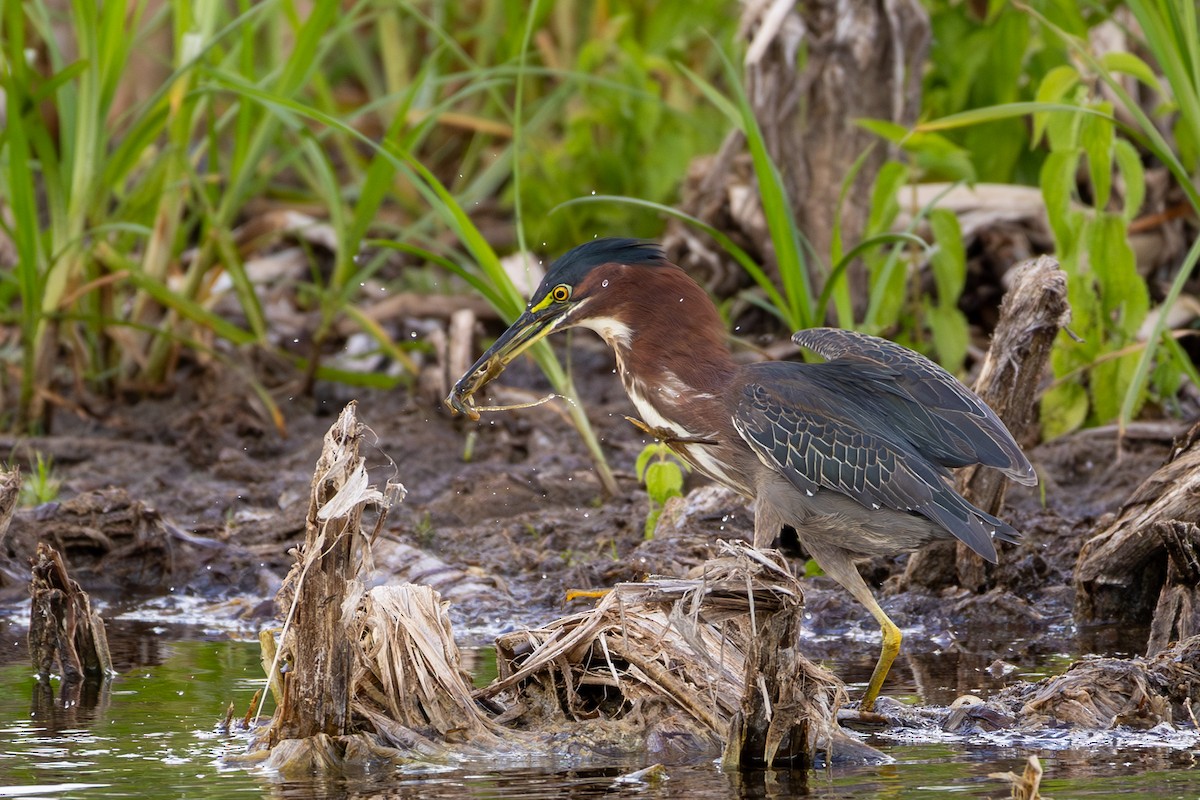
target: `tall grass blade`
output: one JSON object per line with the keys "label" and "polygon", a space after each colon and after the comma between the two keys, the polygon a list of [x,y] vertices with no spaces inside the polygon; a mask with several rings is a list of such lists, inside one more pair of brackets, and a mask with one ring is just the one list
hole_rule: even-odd
{"label": "tall grass blade", "polygon": [[730,103],[705,79],[684,65],[676,65],[730,120],[745,136],[757,179],[760,198],[774,250],[785,302],[783,315],[792,330],[811,327],[813,319],[813,293],[793,210],[780,174],[768,151],[761,129],[741,85],[741,78],[726,55],[718,49],[727,79],[736,102]]}

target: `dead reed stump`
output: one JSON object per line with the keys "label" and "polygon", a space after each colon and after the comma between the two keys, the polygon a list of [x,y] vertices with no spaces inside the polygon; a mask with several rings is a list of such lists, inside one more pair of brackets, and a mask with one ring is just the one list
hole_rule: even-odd
{"label": "dead reed stump", "polygon": [[99,679],[113,672],[103,620],[92,608],[89,596],[69,574],[61,555],[50,545],[40,541],[32,565],[29,647],[34,669],[40,680],[46,681],[52,673],[61,675],[64,687],[81,682],[84,678]]}
{"label": "dead reed stump", "polygon": [[280,605],[293,609],[280,646],[283,661],[291,666],[283,681],[283,696],[275,718],[271,740],[306,739],[321,734],[334,737],[350,732],[351,641],[342,619],[349,586],[358,573],[364,552],[361,521],[367,503],[378,498],[380,493],[369,487],[364,461],[358,452],[365,428],[356,418],[356,403],[349,403],[325,437],[323,450],[312,480],[305,540],[276,600]]}
{"label": "dead reed stump", "polygon": [[1168,461],[1134,491],[1113,520],[1083,545],[1075,567],[1075,619],[1082,623],[1122,623],[1152,626],[1146,653],[1151,656],[1172,642],[1200,633],[1200,563],[1200,530],[1200,422],[1179,439]]}
{"label": "dead reed stump", "polygon": [[1185,640],[1200,633],[1200,527],[1192,522],[1171,521],[1155,523],[1154,532],[1163,543],[1168,557],[1168,564],[1166,578],[1154,610],[1148,644],[1146,650],[1148,656],[1167,648],[1172,642]]}
{"label": "dead reed stump", "polygon": [[724,543],[722,556],[706,562],[687,578],[652,577],[641,583],[620,583],[591,610],[560,619],[540,629],[506,634],[497,640],[499,678],[476,694],[507,709],[496,720],[536,735],[559,737],[569,730],[572,748],[610,754],[620,751],[646,753],[664,760],[708,752],[722,754],[722,765],[731,770],[774,765],[802,769],[812,767],[817,751],[827,751],[838,759],[869,760],[880,755],[852,741],[836,724],[836,713],[846,694],[836,677],[804,658],[795,645],[803,611],[800,585],[776,553],[761,553],[743,543]]}
{"label": "dead reed stump", "polygon": [[[1013,287],[1005,296],[991,344],[974,387],[975,391],[997,414],[1019,442],[1035,424],[1035,404],[1039,386],[1055,337],[1069,320],[1066,278],[1054,258],[1043,256],[1020,265],[1013,270]],[[902,587],[917,585],[936,591],[956,584],[975,592],[984,591],[989,583],[989,566],[964,544],[950,541],[932,544],[911,556],[901,582]],[[990,514],[999,514],[1008,480],[998,471],[975,466],[961,469],[956,478],[956,488],[971,502]]]}
{"label": "dead reed stump", "polygon": [[0,544],[3,544],[17,507],[20,497],[21,483],[22,485],[20,467],[14,466],[10,468],[0,467]]}
{"label": "dead reed stump", "polygon": [[[804,231],[817,257],[806,261],[815,284],[824,279],[820,263],[830,257],[835,229],[846,242],[858,241],[869,217],[873,184],[891,149],[857,122],[862,118],[885,119],[905,127],[915,122],[920,109],[921,72],[930,41],[930,17],[917,0],[822,0],[800,4],[783,0],[741,2],[740,35],[748,41],[743,65],[746,95],[792,207],[798,229]],[[716,156],[698,159],[690,166],[681,208],[720,229],[758,258],[768,272],[778,269],[760,198],[761,192],[749,163],[743,136],[738,132],[729,136]],[[731,294],[748,279],[733,261],[691,226],[670,221],[663,243],[678,263],[718,293]],[[856,259],[847,275],[856,304],[864,307],[868,296],[866,267]]]}
{"label": "dead reed stump", "polygon": [[[740,708],[729,722],[722,762],[726,770],[760,766],[789,766],[805,769],[812,767],[815,739],[809,725],[815,715],[808,705],[813,699],[812,687],[808,685],[806,668],[809,664],[797,649],[802,622],[802,603],[782,604],[755,618],[747,652],[747,663]],[[817,729],[828,721],[815,720]]]}

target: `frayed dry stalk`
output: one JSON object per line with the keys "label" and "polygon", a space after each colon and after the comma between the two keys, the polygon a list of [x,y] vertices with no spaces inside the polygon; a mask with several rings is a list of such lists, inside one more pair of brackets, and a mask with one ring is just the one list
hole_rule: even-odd
{"label": "frayed dry stalk", "polygon": [[445,755],[446,745],[470,744],[472,751],[503,749],[516,738],[481,712],[473,697],[470,677],[462,667],[461,654],[454,640],[446,603],[427,585],[376,586],[361,599],[347,623],[357,647],[352,682],[354,688],[351,704],[355,717],[370,721],[380,739],[390,745],[436,757]]}
{"label": "frayed dry stalk", "polygon": [[304,739],[320,734],[338,737],[350,732],[351,669],[353,644],[343,621],[343,607],[351,593],[362,591],[353,581],[370,559],[369,538],[361,531],[362,514],[369,503],[380,508],[379,526],[387,512],[388,499],[370,484],[359,448],[367,428],[356,419],[356,402],[349,403],[325,438],[312,483],[305,541],[297,555],[297,560],[280,590],[276,602],[289,607],[279,649],[270,672],[273,684],[281,661],[291,666],[282,683],[281,699],[270,734],[271,743],[286,739]]}
{"label": "frayed dry stalk", "polygon": [[[356,420],[352,402],[329,432],[314,475],[305,541],[276,601],[288,610],[277,650],[271,631],[260,637],[271,688],[278,706],[273,723],[263,738],[271,748],[266,764],[283,775],[339,770],[350,764],[361,767],[417,757],[444,758],[469,746],[480,754],[506,748],[515,737],[486,718],[476,707],[444,605],[436,591],[422,585],[381,586],[366,592],[358,574],[371,568],[370,546],[391,503],[399,498],[403,486],[385,495],[371,486],[358,448],[368,429]],[[362,530],[362,514],[369,503],[380,508],[380,521],[369,535]],[[281,676],[280,663],[290,665]]]}
{"label": "frayed dry stalk", "polygon": [[[658,578],[618,585],[590,611],[566,617],[540,629],[504,635],[497,640],[499,678],[475,696],[509,706],[497,721],[550,737],[570,729],[573,749],[612,753],[635,742],[637,749],[683,747],[690,753],[723,751],[728,768],[787,762],[797,767],[810,766],[816,749],[826,747],[850,749],[835,722],[836,707],[845,699],[841,684],[831,674],[805,660],[794,648],[801,598],[800,585],[782,563],[741,543],[725,545],[725,556],[708,562],[690,579]],[[763,654],[777,651],[788,655],[767,658]]]}

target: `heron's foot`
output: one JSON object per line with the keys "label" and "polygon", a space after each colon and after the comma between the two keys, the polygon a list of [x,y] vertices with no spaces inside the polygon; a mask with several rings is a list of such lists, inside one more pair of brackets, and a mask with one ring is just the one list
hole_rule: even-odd
{"label": "heron's foot", "polygon": [[855,729],[867,729],[874,730],[889,724],[889,719],[883,715],[873,710],[865,710],[861,708],[839,708],[837,714],[838,724]]}
{"label": "heron's foot", "polygon": [[901,701],[889,696],[879,696],[871,708],[866,708],[862,702],[838,709],[837,721],[845,727],[866,732],[876,731],[882,727],[909,727],[918,724],[923,717],[920,707],[908,705]]}
{"label": "heron's foot", "polygon": [[708,445],[718,445],[717,441],[709,438],[681,437],[666,428],[651,426],[639,419],[626,415],[624,418],[645,434],[670,446],[691,444]]}

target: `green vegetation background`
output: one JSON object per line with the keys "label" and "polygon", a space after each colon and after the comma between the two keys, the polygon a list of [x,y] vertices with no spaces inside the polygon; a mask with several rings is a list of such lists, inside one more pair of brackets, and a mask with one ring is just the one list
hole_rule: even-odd
{"label": "green vegetation background", "polygon": [[[934,29],[920,122],[914,130],[863,120],[897,155],[876,177],[869,230],[838,253],[807,253],[739,84],[738,4],[731,2],[325,2],[95,2],[35,0],[5,4],[0,23],[0,63],[6,121],[0,147],[0,251],[11,266],[0,281],[5,426],[37,430],[51,405],[169,384],[180,362],[195,357],[224,360],[274,409],[269,386],[251,367],[258,348],[286,357],[310,377],[384,386],[398,378],[341,369],[323,361],[351,326],[368,334],[379,351],[410,369],[412,347],[362,313],[365,288],[477,293],[511,319],[524,300],[499,256],[524,248],[546,258],[594,235],[658,236],[676,208],[688,166],[739,128],[748,142],[778,264],[759,265],[714,231],[751,278],[743,299],[767,309],[782,329],[819,322],[832,307],[840,324],[899,338],[960,371],[967,351],[969,323],[958,305],[967,277],[966,245],[954,215],[927,207],[907,230],[895,232],[900,188],[918,181],[1015,183],[1039,187],[1070,288],[1076,338],[1062,337],[1042,407],[1046,438],[1089,424],[1131,420],[1149,403],[1167,410],[1196,369],[1164,312],[1180,297],[1198,256],[1193,226],[1162,287],[1150,286],[1136,266],[1128,227],[1142,212],[1148,170],[1164,171],[1194,220],[1200,117],[1200,44],[1194,3],[1183,0],[1094,4],[925,1]],[[327,249],[310,243],[310,275],[295,288],[297,304],[314,320],[304,342],[284,341],[271,329],[262,294],[245,265],[272,243],[245,237],[246,227],[272,209],[299,210],[331,232]],[[843,268],[860,257],[873,277],[865,313],[850,313]],[[569,376],[544,344],[534,355],[558,390],[573,396]],[[1128,52],[1100,52],[1092,43],[1100,26],[1116,26],[1130,41]],[[802,264],[815,257],[824,280],[810,286]],[[576,424],[599,458],[582,410],[572,404]]]}

